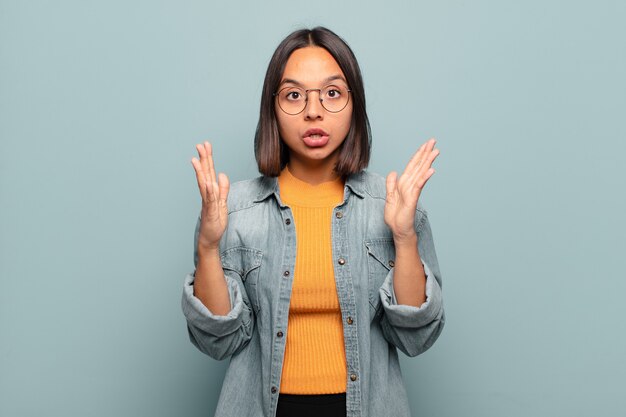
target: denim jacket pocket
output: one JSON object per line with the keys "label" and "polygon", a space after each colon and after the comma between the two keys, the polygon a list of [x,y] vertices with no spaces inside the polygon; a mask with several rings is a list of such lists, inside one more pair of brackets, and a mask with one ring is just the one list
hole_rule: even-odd
{"label": "denim jacket pocket", "polygon": [[379,294],[379,289],[382,285],[389,272],[394,265],[395,259],[395,247],[393,242],[393,238],[384,237],[364,240],[368,255],[368,285],[371,319],[382,313],[382,306]]}
{"label": "denim jacket pocket", "polygon": [[257,315],[260,309],[258,297],[258,281],[259,269],[263,255],[261,251],[256,249],[240,246],[227,249],[221,253],[221,260],[224,271],[231,271],[237,274],[240,278],[245,288],[245,292],[254,310]]}

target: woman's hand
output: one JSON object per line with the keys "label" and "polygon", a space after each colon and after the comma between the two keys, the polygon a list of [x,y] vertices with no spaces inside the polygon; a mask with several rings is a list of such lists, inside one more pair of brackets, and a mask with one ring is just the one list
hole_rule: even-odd
{"label": "woman's hand", "polygon": [[431,166],[434,160],[439,154],[439,150],[434,148],[436,140],[431,139],[420,147],[408,163],[402,175],[398,178],[396,172],[392,172],[387,176],[386,187],[387,191],[384,218],[385,222],[392,231],[395,242],[412,241],[417,237],[414,227],[415,213],[420,194],[427,181],[435,171]]}
{"label": "woman's hand", "polygon": [[227,198],[229,190],[229,182],[228,177],[221,172],[217,180],[212,155],[212,147],[210,143],[205,141],[204,144],[195,145],[201,160],[194,157],[191,161],[196,173],[197,181],[202,200],[201,222],[198,240],[198,250],[213,250],[219,248],[219,242],[226,228],[228,215],[227,206]]}

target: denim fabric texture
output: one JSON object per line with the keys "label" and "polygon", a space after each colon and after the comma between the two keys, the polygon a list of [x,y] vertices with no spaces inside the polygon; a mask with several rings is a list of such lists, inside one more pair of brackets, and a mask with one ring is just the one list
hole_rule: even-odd
{"label": "denim fabric texture", "polygon": [[[430,348],[441,333],[445,320],[441,289],[442,282],[427,212],[418,204],[415,219],[419,253],[426,273],[426,301],[419,307],[397,304],[393,288],[395,250],[392,235],[383,218],[386,192],[385,179],[366,170],[346,178],[343,202],[333,209],[331,234],[335,281],[341,310],[347,367],[346,409],[348,417],[407,417],[411,415],[398,359],[398,349],[408,356],[416,356]],[[230,359],[215,413],[215,417],[274,417],[276,412],[288,324],[290,300],[296,253],[296,234],[291,209],[280,201],[277,178],[260,177],[232,184],[228,200],[228,226],[220,242],[221,259],[230,297],[231,311],[225,316],[213,315],[193,293],[194,273],[185,276],[181,307],[186,319],[190,340],[200,351],[217,360]],[[199,218],[195,234],[194,249],[197,245]],[[197,252],[193,258],[197,265]]]}

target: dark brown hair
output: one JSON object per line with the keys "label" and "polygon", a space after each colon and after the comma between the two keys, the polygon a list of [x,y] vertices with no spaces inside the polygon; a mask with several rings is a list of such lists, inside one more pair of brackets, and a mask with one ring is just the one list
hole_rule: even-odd
{"label": "dark brown hair", "polygon": [[260,108],[260,115],[255,136],[255,155],[260,173],[267,176],[278,176],[289,160],[289,150],[280,138],[273,95],[278,87],[288,59],[295,50],[309,46],[317,46],[326,49],[333,57],[345,75],[348,86],[351,90],[351,98],[353,106],[351,125],[345,141],[341,145],[335,171],[341,175],[356,173],[366,168],[369,162],[371,143],[371,131],[367,115],[362,77],[355,55],[345,41],[329,29],[322,27],[316,27],[312,29],[303,29],[293,32],[282,41],[274,52],[267,69],[263,87]]}

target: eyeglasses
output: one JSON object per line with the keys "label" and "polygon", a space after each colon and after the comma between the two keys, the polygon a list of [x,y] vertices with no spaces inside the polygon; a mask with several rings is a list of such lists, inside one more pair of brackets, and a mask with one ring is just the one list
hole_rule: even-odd
{"label": "eyeglasses", "polygon": [[283,88],[272,95],[277,98],[278,104],[282,111],[290,115],[296,115],[305,110],[308,99],[308,95],[310,91],[317,91],[319,94],[319,99],[321,104],[327,112],[336,113],[342,111],[347,105],[349,101],[351,91],[344,86],[330,85],[320,89],[304,89],[292,86]]}

